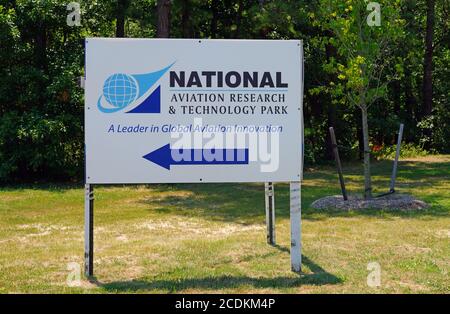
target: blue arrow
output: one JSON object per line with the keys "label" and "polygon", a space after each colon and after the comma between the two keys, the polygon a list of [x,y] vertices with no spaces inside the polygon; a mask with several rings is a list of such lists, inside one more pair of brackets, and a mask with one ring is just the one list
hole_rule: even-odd
{"label": "blue arrow", "polygon": [[[146,159],[166,169],[170,170],[170,165],[241,165],[249,163],[249,152],[248,148],[242,149],[185,149],[171,149],[169,143],[143,156]],[[212,160],[207,160],[205,157],[205,153],[219,158]],[[172,156],[187,156],[187,158],[179,160],[175,160]]]}

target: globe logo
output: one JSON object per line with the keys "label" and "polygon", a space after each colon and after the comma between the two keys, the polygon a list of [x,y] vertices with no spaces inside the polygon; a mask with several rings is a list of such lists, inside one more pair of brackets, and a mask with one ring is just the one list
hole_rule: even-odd
{"label": "globe logo", "polygon": [[175,62],[173,63],[158,71],[139,74],[132,74],[116,73],[109,76],[104,82],[102,92],[98,99],[97,104],[99,111],[106,113],[113,113],[122,110],[130,105],[135,107],[125,113],[160,113],[161,107],[161,103],[160,99],[161,95],[161,88],[156,84],[161,77],[170,69]]}
{"label": "globe logo", "polygon": [[126,74],[118,73],[112,75],[108,77],[104,84],[103,89],[103,94],[108,103],[117,108],[123,108],[127,106],[134,101],[137,95],[137,85],[134,79],[130,76]]}

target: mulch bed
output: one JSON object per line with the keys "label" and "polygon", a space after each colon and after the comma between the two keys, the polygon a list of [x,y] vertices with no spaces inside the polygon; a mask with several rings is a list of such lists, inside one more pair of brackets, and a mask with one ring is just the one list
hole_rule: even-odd
{"label": "mulch bed", "polygon": [[328,196],[314,201],[311,206],[316,209],[352,210],[365,209],[386,209],[409,210],[420,210],[428,207],[428,204],[423,201],[417,199],[410,195],[393,193],[389,195],[374,198],[369,200],[364,200],[361,196],[352,195],[348,196],[348,200],[344,202],[342,195]]}

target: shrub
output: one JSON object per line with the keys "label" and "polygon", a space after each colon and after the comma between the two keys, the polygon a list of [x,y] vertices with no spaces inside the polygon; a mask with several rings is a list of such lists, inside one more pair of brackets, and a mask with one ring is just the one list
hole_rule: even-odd
{"label": "shrub", "polygon": [[[413,143],[402,143],[400,151],[400,158],[417,157],[424,156],[430,153],[424,149],[420,146]],[[382,146],[377,145],[372,147],[372,155],[377,159],[394,159],[395,157],[397,146],[395,145],[389,145],[391,146],[386,145]]]}

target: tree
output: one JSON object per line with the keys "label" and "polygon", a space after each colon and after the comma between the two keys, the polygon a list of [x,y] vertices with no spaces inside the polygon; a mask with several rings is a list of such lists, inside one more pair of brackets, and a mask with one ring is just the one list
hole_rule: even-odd
{"label": "tree", "polygon": [[130,4],[130,0],[117,0],[116,21],[116,37],[120,38],[125,37],[125,20],[126,12]]}
{"label": "tree", "polygon": [[191,38],[193,37],[192,33],[191,20],[191,5],[190,0],[183,0],[182,3],[182,24],[181,22],[182,28],[182,33],[184,38]]}
{"label": "tree", "polygon": [[[305,60],[305,97],[304,101],[306,162],[318,162],[331,153],[327,129],[334,125],[340,144],[350,149],[342,150],[342,158],[357,157],[358,147],[362,157],[368,159],[370,143],[382,146],[393,144],[394,133],[400,121],[405,123],[405,141],[441,153],[450,153],[450,106],[448,70],[450,66],[450,0],[407,0],[373,0],[381,4],[381,26],[367,26],[367,16],[376,17],[372,9],[367,11],[367,0],[270,0],[136,0],[80,1],[81,14],[81,26],[71,27],[66,24],[67,0],[0,0],[0,111],[0,181],[17,180],[45,177],[52,179],[81,179],[83,172],[83,92],[77,84],[77,78],[84,73],[84,38],[89,37],[190,37],[213,38],[303,39]],[[431,67],[431,80],[426,79],[430,92],[424,91],[425,60]],[[427,110],[423,100],[432,93],[432,103]],[[366,124],[364,141],[362,112],[365,107]],[[429,27],[434,15],[434,29],[432,34]],[[370,158],[367,163],[370,176]]]}
{"label": "tree", "polygon": [[170,34],[170,18],[171,4],[171,0],[158,0],[157,3],[157,13],[158,17],[157,28],[157,37],[160,38],[168,38]]}
{"label": "tree", "polygon": [[[398,5],[389,1],[381,1],[382,7],[358,0],[348,0],[344,2],[337,2],[330,0],[322,0],[322,14],[328,18],[324,25],[325,29],[332,31],[335,37],[330,38],[330,42],[336,46],[339,54],[343,59],[342,63],[337,62],[329,65],[335,68],[341,82],[336,88],[335,93],[344,93],[350,104],[361,110],[364,157],[364,198],[369,200],[372,196],[372,189],[370,167],[370,157],[368,111],[370,106],[381,97],[385,96],[388,85],[387,81],[381,78],[386,65],[386,57],[389,50],[389,44],[401,35],[401,26],[403,22],[398,15]],[[380,21],[381,12],[383,17]]]}
{"label": "tree", "polygon": [[217,38],[218,25],[219,13],[219,5],[220,1],[218,0],[211,0],[210,5],[210,9],[212,14],[210,24],[210,34],[211,38]]}
{"label": "tree", "polygon": [[433,66],[433,52],[434,48],[433,43],[434,30],[435,20],[435,0],[426,0],[426,20],[425,45],[424,63],[423,82],[423,101],[424,113],[426,116],[430,115],[432,111],[433,93],[433,84],[432,80]]}
{"label": "tree", "polygon": [[33,178],[66,178],[80,177],[82,173],[83,157],[83,141],[82,118],[83,109],[81,93],[74,78],[81,76],[83,55],[83,32],[66,24],[66,20],[61,18],[67,14],[66,3],[61,0],[39,1],[24,0],[20,1],[0,1],[0,58],[2,62],[0,73],[0,181],[29,180]]}

